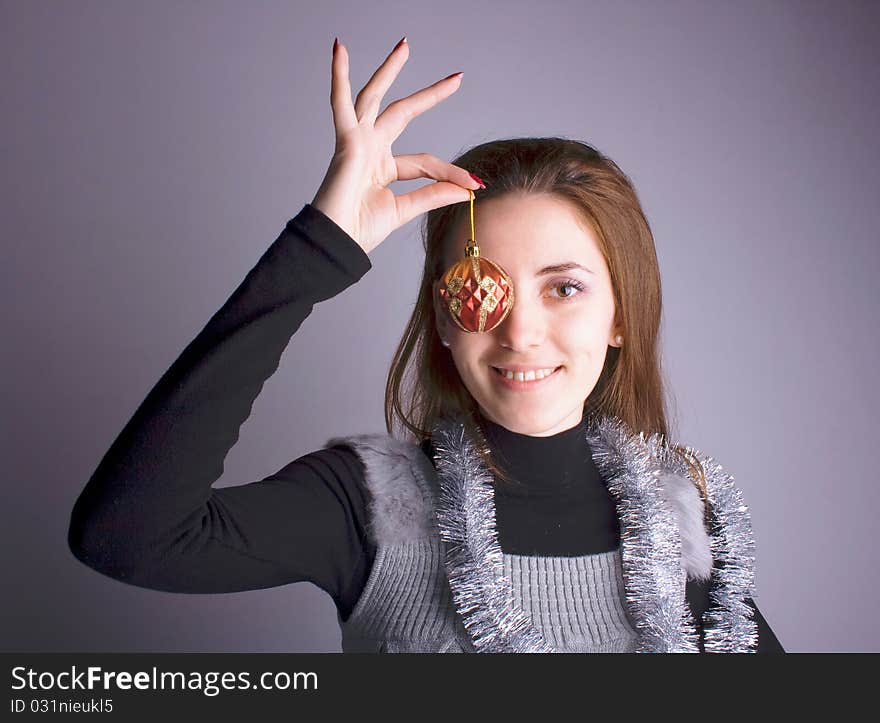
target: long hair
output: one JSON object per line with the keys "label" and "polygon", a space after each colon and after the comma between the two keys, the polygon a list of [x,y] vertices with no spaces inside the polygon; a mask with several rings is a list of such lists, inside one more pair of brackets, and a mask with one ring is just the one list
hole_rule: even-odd
{"label": "long hair", "polygon": [[[451,162],[483,178],[487,187],[476,192],[474,205],[513,192],[548,194],[564,200],[594,232],[610,273],[617,317],[625,342],[621,348],[609,346],[600,377],[585,403],[585,416],[596,418],[610,414],[626,424],[632,432],[669,436],[659,349],[662,304],[661,281],[653,236],[631,180],[612,160],[584,142],[557,137],[536,138],[526,137],[490,141],[471,148]],[[441,345],[435,322],[434,283],[444,273],[444,253],[449,237],[468,213],[469,204],[453,204],[427,212],[422,225],[424,264],[417,300],[390,366],[385,393],[385,422],[389,434],[393,434],[396,420],[417,443],[429,438],[435,420],[451,415],[463,419],[482,456],[497,477],[507,477],[491,457],[481,429],[477,404],[461,380],[450,353]],[[672,445],[686,463],[705,498],[705,477],[698,459],[685,448]]]}

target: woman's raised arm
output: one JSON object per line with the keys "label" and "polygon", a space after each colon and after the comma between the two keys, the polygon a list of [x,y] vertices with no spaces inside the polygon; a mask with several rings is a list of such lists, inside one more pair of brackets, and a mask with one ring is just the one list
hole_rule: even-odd
{"label": "woman's raised arm", "polygon": [[213,490],[212,485],[222,474],[224,461],[267,378],[275,372],[291,337],[318,302],[336,295],[362,277],[372,267],[366,253],[334,222],[308,204],[291,220],[242,283],[160,379],[111,446],[77,500],[72,515],[68,541],[73,552],[83,563],[116,579],[149,588],[181,592],[223,592],[266,587],[310,579],[345,604],[351,582],[368,566],[370,549],[364,533],[366,498],[361,465],[351,450],[341,447],[318,451],[294,461],[266,480]]}

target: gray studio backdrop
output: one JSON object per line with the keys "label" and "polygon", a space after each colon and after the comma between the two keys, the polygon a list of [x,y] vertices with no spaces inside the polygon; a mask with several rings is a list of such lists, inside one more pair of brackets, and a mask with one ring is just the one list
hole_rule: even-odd
{"label": "gray studio backdrop", "polygon": [[[158,378],[224,302],[289,220],[313,197],[334,148],[329,95],[331,46],[337,33],[351,51],[353,96],[404,33],[411,44],[411,57],[382,106],[458,70],[466,72],[459,92],[412,122],[393,149],[398,153],[429,152],[448,159],[477,142],[516,135],[561,135],[590,142],[616,160],[635,182],[655,234],[664,285],[664,360],[675,396],[677,438],[714,455],[735,476],[752,511],[758,556],[756,600],[787,649],[794,651],[880,651],[877,524],[878,279],[878,4],[867,2],[480,2],[59,2],[3,0],[0,22],[3,172],[4,427],[2,648],[7,651],[337,651],[341,647],[331,599],[309,583],[224,595],[183,595],[144,590],[103,577],[76,561],[65,543],[72,504],[107,449]],[[359,283],[318,306],[296,335],[260,395],[216,487],[262,479],[336,435],[380,431],[386,370],[410,309],[421,264],[417,223],[412,221],[370,254],[373,268]],[[401,193],[428,181],[396,184]],[[402,284],[410,299],[387,291]]]}

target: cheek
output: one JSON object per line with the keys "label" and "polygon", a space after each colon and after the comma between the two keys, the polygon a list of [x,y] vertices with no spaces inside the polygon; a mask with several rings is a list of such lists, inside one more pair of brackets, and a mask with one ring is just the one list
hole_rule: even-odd
{"label": "cheek", "polygon": [[483,334],[474,334],[462,331],[454,324],[450,324],[455,330],[450,332],[449,338],[451,346],[450,351],[455,365],[461,378],[465,381],[478,377],[487,354],[487,336]]}
{"label": "cheek", "polygon": [[567,351],[573,361],[578,362],[592,364],[597,356],[604,358],[612,322],[611,316],[604,309],[588,308],[584,307],[574,313],[560,315],[554,324],[553,339],[560,349]]}

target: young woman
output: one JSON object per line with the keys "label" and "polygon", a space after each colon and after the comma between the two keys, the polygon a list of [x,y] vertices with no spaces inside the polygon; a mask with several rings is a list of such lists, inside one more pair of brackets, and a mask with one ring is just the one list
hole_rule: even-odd
{"label": "young woman", "polygon": [[[652,235],[630,180],[612,161],[586,144],[560,138],[509,139],[481,144],[449,163],[428,154],[392,156],[391,145],[410,121],[458,89],[458,73],[377,111],[410,52],[404,38],[351,103],[346,48],[334,42],[331,97],[337,149],[315,198],[291,220],[240,285],[158,382],[106,454],[74,506],[69,541],[74,555],[88,566],[132,585],[178,592],[232,592],[311,580],[336,602],[344,651],[433,652],[784,652],[754,602],[754,543],[748,512],[733,479],[707,455],[668,443],[658,351],[662,292]],[[264,382],[273,374],[290,339],[314,306],[357,282],[372,267],[368,256],[393,230],[426,212],[424,269],[416,306],[393,361],[386,390],[387,433],[336,438],[257,483],[212,489]],[[437,182],[397,197],[387,188],[391,182],[425,177]],[[456,267],[476,229],[479,251]]]}

